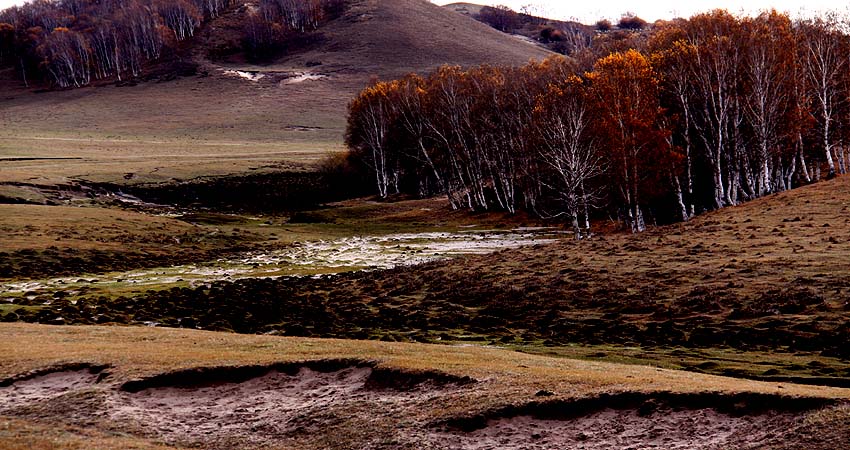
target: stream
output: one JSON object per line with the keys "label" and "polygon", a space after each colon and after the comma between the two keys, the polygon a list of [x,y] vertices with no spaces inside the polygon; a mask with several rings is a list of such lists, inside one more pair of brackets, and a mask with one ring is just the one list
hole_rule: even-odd
{"label": "stream", "polygon": [[563,232],[550,228],[521,228],[512,230],[466,230],[455,232],[435,232],[395,234],[376,236],[354,236],[333,240],[300,242],[282,249],[269,252],[249,252],[237,256],[201,263],[91,275],[0,283],[0,297],[10,301],[15,297],[36,295],[61,291],[71,296],[96,291],[131,291],[180,286],[194,286],[215,281],[251,278],[274,278],[286,276],[308,276],[338,273],[357,270],[377,270],[425,263],[463,255],[487,254],[500,250],[524,246],[550,243],[564,236]]}

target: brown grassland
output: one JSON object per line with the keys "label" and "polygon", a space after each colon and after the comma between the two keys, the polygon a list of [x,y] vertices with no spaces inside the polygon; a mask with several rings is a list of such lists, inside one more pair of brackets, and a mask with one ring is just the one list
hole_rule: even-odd
{"label": "brown grassland", "polygon": [[[599,223],[600,233],[587,241],[570,240],[395,269],[316,277],[245,280],[102,294],[41,293],[0,299],[0,321],[0,327],[0,449],[317,448],[617,448],[633,443],[660,448],[834,449],[850,447],[850,177],[840,177],[635,235],[616,232],[616,224]],[[101,273],[215,260],[225,254],[282,249],[298,242],[406,232],[476,230],[552,225],[523,215],[477,214],[451,210],[444,199],[346,200],[303,211],[276,207],[258,193],[316,174],[323,160],[343,147],[346,102],[372,78],[388,79],[449,64],[520,64],[547,56],[547,50],[422,0],[353,0],[346,13],[311,36],[311,42],[268,64],[249,64],[240,53],[220,51],[236,44],[244,13],[235,8],[204,28],[180,56],[194,68],[191,74],[40,93],[0,71],[0,238],[0,282]],[[210,204],[210,197],[233,188],[250,205]],[[162,196],[161,206],[122,195],[131,189]],[[598,432],[586,431],[601,423],[616,429]],[[227,71],[263,76],[254,82]],[[128,326],[156,322],[166,327]]]}
{"label": "brown grassland", "polygon": [[[850,366],[847,362],[847,239],[846,198],[850,197],[850,180],[839,178],[702,216],[688,223],[657,228],[639,235],[605,234],[586,242],[569,241],[380,272],[347,274],[317,279],[221,282],[191,290],[179,289],[118,298],[79,297],[80,302],[56,301],[19,316],[29,321],[50,321],[61,316],[65,322],[91,324],[105,309],[115,314],[110,320],[123,323],[150,321],[177,323],[177,318],[188,317],[205,328],[253,333],[270,332],[302,336],[491,343],[534,352],[657,363],[697,371],[758,378],[846,384]],[[358,223],[350,218],[336,224],[338,210],[317,211],[315,226],[342,227],[379,221],[381,207],[401,209],[380,219],[400,225],[402,216],[416,218],[408,225],[421,227],[446,211],[416,212],[415,201],[401,205],[383,204],[348,209],[348,214],[365,214]],[[586,350],[559,347],[577,343],[593,346]]]}

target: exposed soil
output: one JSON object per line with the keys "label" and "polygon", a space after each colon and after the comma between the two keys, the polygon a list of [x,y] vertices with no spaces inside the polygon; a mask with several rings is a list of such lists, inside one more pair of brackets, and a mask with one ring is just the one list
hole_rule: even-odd
{"label": "exposed soil", "polygon": [[[284,441],[303,433],[319,432],[334,417],[330,413],[351,414],[373,408],[402,407],[409,403],[430,402],[473,381],[469,379],[454,378],[439,374],[408,374],[378,369],[362,362],[339,369],[347,362],[326,362],[319,364],[275,368],[262,375],[236,381],[244,375],[252,375],[256,370],[203,373],[203,384],[195,376],[193,382],[185,383],[178,374],[168,377],[178,385],[150,387],[122,397],[114,404],[111,415],[117,423],[136,424],[142,434],[158,436],[175,443],[194,443],[217,447],[259,445]],[[129,390],[136,390],[141,386],[133,385]]]}
{"label": "exposed soil", "polygon": [[394,448],[489,449],[540,449],[563,448],[590,449],[626,448],[705,449],[783,448],[787,436],[803,433],[812,422],[813,411],[843,408],[832,400],[759,394],[715,394],[629,393],[509,406],[472,416],[440,420],[429,425],[422,419],[439,414],[439,402],[465,394],[477,381],[438,372],[406,372],[377,366],[373,361],[329,360],[264,366],[206,368],[167,373],[118,385],[105,380],[103,367],[59,367],[20,376],[0,391],[0,414],[40,420],[59,420],[72,425],[92,424],[171,444],[207,448],[297,448],[299,442],[327,432],[326,443],[347,442],[346,436],[334,436],[332,430],[366,426],[372,419],[397,426],[376,431],[379,441],[363,441],[361,448],[387,448],[378,442],[396,441]]}
{"label": "exposed soil", "polygon": [[35,402],[53,398],[66,393],[81,390],[100,382],[104,378],[102,368],[94,367],[71,369],[62,368],[52,369],[36,374],[28,374],[0,389],[0,412],[6,411]]}
{"label": "exposed soil", "polygon": [[627,449],[663,449],[670,450],[759,448],[776,440],[786,430],[800,420],[793,414],[772,412],[751,416],[730,416],[711,409],[681,410],[663,408],[649,414],[643,414],[633,409],[607,409],[570,420],[554,420],[538,419],[528,416],[493,420],[486,428],[468,433],[443,434],[447,449],[479,450],[490,449],[549,449],[564,448],[588,450]]}
{"label": "exposed soil", "polygon": [[[438,372],[407,372],[379,367],[374,362],[351,360],[329,360],[264,366],[205,368],[170,373],[117,385],[108,383],[98,385],[105,377],[101,367],[75,369],[59,367],[20,376],[0,389],[0,415],[15,415],[43,420],[63,420],[78,424],[99,423],[116,430],[128,431],[170,443],[208,448],[260,447],[285,444],[307,433],[320,433],[325,427],[338,425],[341,420],[366,420],[370,412],[382,416],[397,410],[439,401],[441,397],[458,392],[476,381],[466,377],[459,377]],[[85,407],[73,399],[100,398],[99,402],[86,401]],[[64,403],[73,402],[70,410]]]}
{"label": "exposed soil", "polygon": [[726,395],[709,394],[676,394],[663,392],[652,394],[631,393],[611,394],[569,401],[537,402],[519,406],[511,406],[472,417],[449,420],[439,425],[442,431],[436,434],[447,440],[446,448],[470,450],[491,449],[548,449],[552,448],[599,449],[621,448],[638,449],[731,449],[758,448],[783,442],[781,437],[789,430],[802,425],[802,418],[806,411],[828,407],[832,402],[811,398],[795,398],[748,394]]}

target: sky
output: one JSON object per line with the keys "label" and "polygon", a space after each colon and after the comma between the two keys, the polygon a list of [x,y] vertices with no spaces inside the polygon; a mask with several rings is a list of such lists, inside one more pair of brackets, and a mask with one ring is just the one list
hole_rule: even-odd
{"label": "sky", "polygon": [[[833,10],[846,13],[848,8],[847,0],[692,0],[688,1],[676,0],[637,1],[633,0],[592,0],[588,1],[572,0],[473,0],[471,1],[483,4],[503,4],[517,10],[526,5],[532,5],[536,10],[535,14],[552,18],[577,20],[584,23],[593,23],[602,18],[617,20],[623,13],[631,12],[648,21],[678,17],[687,17],[697,12],[702,12],[717,8],[723,8],[735,13],[742,12],[751,14],[760,10],[773,8],[790,13],[793,17],[799,14],[809,15],[825,10]],[[23,2],[23,0],[0,0],[0,10]],[[442,4],[452,3],[458,0],[434,0],[435,3]]]}
{"label": "sky", "polygon": [[[754,14],[759,11],[773,8],[782,12],[787,12],[792,16],[802,15],[807,16],[826,10],[833,10],[847,13],[848,4],[846,0],[693,0],[686,1],[676,0],[637,1],[633,0],[592,0],[588,1],[566,0],[473,0],[469,3],[491,4],[503,4],[519,11],[525,4],[536,8],[535,15],[558,19],[578,20],[583,23],[593,23],[602,18],[617,20],[626,12],[630,12],[650,22],[660,19],[670,19],[676,17],[688,17],[696,13],[722,8],[734,13]],[[439,5],[451,3],[459,0],[434,0]]]}
{"label": "sky", "polygon": [[22,0],[0,0],[0,10],[7,8],[14,5],[18,5],[24,3],[24,1]]}

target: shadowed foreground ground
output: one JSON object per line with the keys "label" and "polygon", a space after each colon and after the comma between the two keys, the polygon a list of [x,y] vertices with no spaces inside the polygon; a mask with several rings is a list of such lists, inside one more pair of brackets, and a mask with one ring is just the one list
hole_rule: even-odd
{"label": "shadowed foreground ground", "polygon": [[[57,327],[17,324],[0,325],[0,416],[0,447],[12,442],[30,442],[43,448],[79,448],[78,442],[87,438],[106,449],[109,444],[139,448],[153,442],[218,448],[274,446],[285,448],[480,448],[486,441],[505,448],[539,448],[576,441],[598,449],[617,442],[667,443],[669,449],[691,444],[694,436],[711,436],[695,448],[745,448],[754,443],[771,448],[834,448],[835,443],[850,443],[846,424],[850,417],[843,403],[850,391],[843,389],[756,382],[645,367],[581,361],[521,354],[492,348],[274,337],[139,327]],[[618,430],[599,427],[613,419],[624,425]],[[684,426],[693,432],[689,438],[675,430]],[[40,434],[51,423],[48,434]]]}

